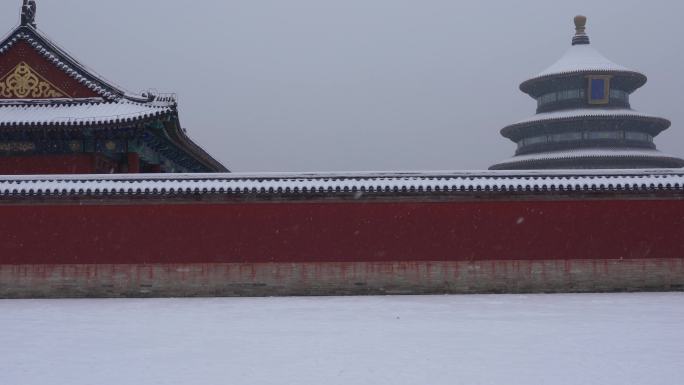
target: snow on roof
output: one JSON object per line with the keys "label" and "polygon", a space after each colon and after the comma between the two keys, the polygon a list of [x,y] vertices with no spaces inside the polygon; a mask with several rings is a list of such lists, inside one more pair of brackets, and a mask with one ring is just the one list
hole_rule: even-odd
{"label": "snow on roof", "polygon": [[591,117],[634,117],[656,119],[666,120],[666,119],[653,116],[630,109],[590,108],[585,108],[583,109],[573,109],[550,112],[540,113],[528,118],[515,123],[511,126],[513,126],[544,121]]}
{"label": "snow on roof", "polygon": [[663,153],[657,150],[651,149],[623,148],[585,148],[583,149],[577,149],[561,151],[546,152],[529,154],[516,156],[497,164],[497,166],[542,160],[589,158],[659,158],[676,159],[676,157]]}
{"label": "snow on roof", "polygon": [[91,103],[34,104],[24,104],[0,105],[0,126],[27,125],[44,125],[49,124],[72,125],[77,126],[91,124],[112,124],[128,122],[159,116],[170,112],[174,109],[169,105],[146,103],[137,103],[123,99],[117,102]]}
{"label": "snow on roof", "polygon": [[498,171],[428,172],[400,173],[396,172],[378,173],[349,173],[327,174],[312,173],[292,174],[174,174],[100,175],[0,176],[0,196],[34,196],[38,195],[81,196],[141,195],[158,196],[180,194],[270,195],[277,194],[310,195],[325,193],[354,193],[359,194],[390,193],[394,194],[417,193],[519,192],[572,191],[648,191],[671,190],[684,191],[684,170],[661,170],[618,170]]}
{"label": "snow on roof", "polygon": [[646,83],[646,76],[641,73],[615,63],[605,57],[592,46],[585,31],[586,26],[582,24],[583,20],[575,20],[575,26],[576,32],[573,38],[573,44],[563,55],[558,61],[546,69],[530,79],[525,81],[520,85],[520,89],[524,92],[529,94],[538,92],[534,86],[538,81],[551,77],[586,73],[619,74],[625,76],[631,80],[624,86],[627,87],[626,91],[631,92],[642,86]]}
{"label": "snow on roof", "polygon": [[552,75],[556,75],[580,72],[597,71],[606,72],[610,71],[629,72],[635,72],[631,70],[615,63],[606,58],[589,44],[572,45],[559,60],[551,66],[533,78],[538,78]]}
{"label": "snow on roof", "polygon": [[554,75],[560,75],[581,72],[597,71],[604,72],[610,72],[614,71],[621,72],[636,72],[630,69],[614,63],[609,60],[589,44],[572,45],[560,59],[548,68],[538,74],[533,79]]}

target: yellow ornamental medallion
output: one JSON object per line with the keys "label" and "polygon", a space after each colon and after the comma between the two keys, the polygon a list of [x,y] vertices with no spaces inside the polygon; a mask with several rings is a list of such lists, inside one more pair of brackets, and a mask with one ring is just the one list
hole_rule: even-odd
{"label": "yellow ornamental medallion", "polygon": [[0,80],[0,98],[20,99],[59,98],[68,97],[65,93],[43,78],[37,73],[25,62],[21,62],[11,71]]}

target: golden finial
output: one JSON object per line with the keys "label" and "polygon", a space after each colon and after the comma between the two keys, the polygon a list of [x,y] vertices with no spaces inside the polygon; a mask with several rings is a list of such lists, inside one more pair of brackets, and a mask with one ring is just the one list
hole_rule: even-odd
{"label": "golden finial", "polygon": [[582,15],[578,15],[574,18],[574,22],[576,29],[576,33],[579,34],[584,34],[586,29],[587,17]]}
{"label": "golden finial", "polygon": [[575,28],[576,26],[576,32],[572,40],[572,45],[587,45],[591,43],[588,36],[586,33],[586,29],[587,17],[579,15],[574,18]]}

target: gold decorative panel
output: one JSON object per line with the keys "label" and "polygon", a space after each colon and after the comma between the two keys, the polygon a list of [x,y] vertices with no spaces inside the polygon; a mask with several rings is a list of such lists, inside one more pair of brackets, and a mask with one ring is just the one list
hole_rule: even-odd
{"label": "gold decorative panel", "polygon": [[5,98],[19,99],[60,98],[68,97],[67,94],[42,77],[25,62],[21,62],[0,80],[0,97]]}

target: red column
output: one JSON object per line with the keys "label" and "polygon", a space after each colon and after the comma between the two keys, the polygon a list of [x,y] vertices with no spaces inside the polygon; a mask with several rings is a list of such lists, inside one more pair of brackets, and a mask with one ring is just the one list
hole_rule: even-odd
{"label": "red column", "polygon": [[140,173],[140,158],[138,153],[133,152],[127,154],[128,172],[129,173]]}

